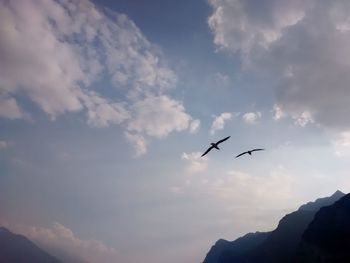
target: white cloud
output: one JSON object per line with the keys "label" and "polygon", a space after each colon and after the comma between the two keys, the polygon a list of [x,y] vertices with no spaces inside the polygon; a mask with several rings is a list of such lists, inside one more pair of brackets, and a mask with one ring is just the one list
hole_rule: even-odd
{"label": "white cloud", "polygon": [[92,239],[81,239],[74,234],[72,230],[61,224],[56,222],[49,228],[9,223],[2,219],[1,221],[3,225],[12,231],[23,235],[29,238],[54,256],[66,262],[104,262],[106,263],[118,261],[118,255],[116,250],[106,245],[100,241]]}
{"label": "white cloud", "polygon": [[216,131],[219,130],[223,129],[227,120],[229,120],[237,115],[237,114],[229,112],[226,112],[222,113],[218,116],[216,116],[212,124],[210,132],[211,134],[215,134]]}
{"label": "white cloud", "polygon": [[132,132],[139,133],[143,133],[149,136],[159,138],[163,138],[173,131],[181,131],[192,128],[194,127],[190,127],[192,119],[190,115],[185,112],[185,108],[181,102],[174,100],[167,96],[164,95],[160,96],[148,96],[145,98],[134,103],[132,107],[132,118],[129,120],[127,129]]}
{"label": "white cloud", "polygon": [[311,112],[306,110],[304,111],[285,112],[282,108],[282,107],[278,105],[274,105],[273,111],[274,113],[273,119],[276,121],[280,120],[288,116],[293,119],[295,124],[299,126],[304,127],[308,124],[315,123],[315,121],[312,113]]}
{"label": "white cloud", "polygon": [[[61,5],[48,1],[10,1],[12,2],[1,2],[1,16],[0,14],[2,32],[1,45],[0,75],[1,91],[4,93],[22,90],[47,113],[53,117],[65,111],[75,111],[81,109],[82,106],[76,93],[79,81],[87,82],[89,74],[89,72],[85,72],[81,64],[81,57],[78,55],[81,51],[67,41],[64,41],[64,37],[69,37],[71,32],[65,32],[61,25],[63,21],[71,22],[70,18]],[[50,22],[50,18],[58,24],[56,28]],[[62,37],[61,42],[59,37]]]}
{"label": "white cloud", "polygon": [[261,117],[262,116],[261,112],[247,112],[249,113],[245,113],[242,117],[243,121],[246,123],[251,125],[256,124]]}
{"label": "white cloud", "polygon": [[15,99],[14,98],[10,98],[4,99],[6,98],[0,98],[0,117],[12,119],[23,119],[27,118],[28,115],[24,113],[18,105]]}
{"label": "white cloud", "polygon": [[82,97],[87,110],[88,123],[92,126],[97,127],[106,127],[112,124],[119,124],[130,118],[129,112],[125,109],[125,105],[122,103],[111,102],[93,92],[89,92],[88,95],[83,94]]}
{"label": "white cloud", "polygon": [[257,1],[249,0],[210,0],[213,12],[208,21],[214,35],[214,42],[220,49],[240,54],[245,66],[270,74],[277,84],[276,89],[276,104],[280,106],[284,113],[294,118],[299,125],[315,122],[324,126],[344,130],[348,129],[350,125],[348,114],[350,107],[348,100],[350,93],[348,86],[350,79],[350,56],[348,50],[350,43],[349,18],[350,4],[347,0],[327,1],[306,0],[308,1],[270,0]]}
{"label": "white cloud", "polygon": [[[149,136],[159,138],[166,137],[170,132],[187,130],[191,124],[189,131],[194,132],[200,124],[187,114],[182,103],[168,96],[165,92],[176,86],[177,78],[175,73],[167,64],[159,48],[149,42],[136,25],[126,15],[99,9],[91,2],[87,0],[59,1],[30,0],[26,1],[0,1],[0,28],[2,36],[0,40],[0,99],[0,117],[13,119],[24,118],[25,114],[14,98],[18,92],[31,100],[54,120],[59,115],[69,112],[84,111],[87,116],[87,123],[94,127],[105,127],[115,124],[122,124],[126,131],[137,133],[139,137]],[[107,77],[115,88],[123,90],[123,96],[117,100],[107,99],[102,93],[103,89],[93,90],[93,84],[102,76]],[[145,142],[142,147],[138,146],[139,152],[145,152]]]}
{"label": "white cloud", "polygon": [[304,111],[299,115],[295,115],[291,117],[294,119],[295,119],[295,123],[300,126],[303,127],[307,125],[309,123],[314,123],[314,120],[312,114],[308,111]]}
{"label": "white cloud", "polygon": [[207,170],[208,166],[208,158],[207,156],[201,157],[201,154],[203,153],[197,152],[187,153],[183,152],[181,156],[181,159],[186,161],[187,163],[186,171],[191,174],[203,172]]}
{"label": "white cloud", "polygon": [[151,137],[160,139],[168,136],[172,132],[177,131],[179,132],[187,130],[191,133],[195,133],[198,129],[200,125],[200,121],[192,118],[189,114],[186,113],[185,108],[181,102],[173,99],[166,95],[155,96],[153,95],[149,95],[144,98],[136,100],[133,104],[130,105],[130,117],[126,122],[127,137],[129,141],[135,143],[136,154],[139,156],[147,152],[147,145],[145,137]]}
{"label": "white cloud", "polygon": [[158,51],[142,34],[133,22],[126,15],[115,13],[107,15],[98,9],[88,0],[67,2],[63,1],[30,1],[15,1],[2,3],[1,20],[4,35],[1,39],[1,84],[3,92],[15,92],[21,89],[47,113],[54,117],[66,111],[74,111],[83,109],[84,104],[80,97],[80,93],[86,93],[85,89],[93,81],[97,79],[100,72],[106,68],[118,85],[131,84],[134,92],[138,89],[143,93],[148,89],[159,91],[174,86],[176,79],[175,73],[165,66]]}
{"label": "white cloud", "polygon": [[139,134],[135,134],[127,132],[126,131],[125,135],[128,141],[130,141],[133,146],[134,146],[136,157],[140,156],[146,153],[147,151],[147,142],[145,138],[141,135]]}
{"label": "white cloud", "polygon": [[274,105],[273,110],[274,114],[273,118],[276,122],[277,121],[285,117],[286,114],[284,112],[282,108],[278,105]]}
{"label": "white cloud", "polygon": [[136,102],[133,106],[133,113],[134,115],[132,121],[129,122],[128,126],[128,130],[141,133],[142,132],[150,136],[161,138],[167,136],[171,131],[176,130],[180,131],[185,130],[188,126],[190,122],[191,117],[184,112],[184,108],[182,104],[166,96],[152,96]]}
{"label": "white cloud", "polygon": [[189,127],[190,133],[195,133],[199,130],[201,122],[199,121],[201,120],[196,119],[192,121],[191,120],[190,129]]}

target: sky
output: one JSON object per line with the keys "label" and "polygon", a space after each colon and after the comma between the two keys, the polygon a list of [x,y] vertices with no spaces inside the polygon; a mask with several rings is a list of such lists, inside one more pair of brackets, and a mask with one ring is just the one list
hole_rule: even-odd
{"label": "sky", "polygon": [[[0,0],[0,224],[12,230],[25,235],[65,262],[110,262],[131,263],[154,262],[201,262],[212,245],[220,238],[232,240],[248,232],[269,231],[276,227],[280,218],[306,202],[332,194],[338,189],[346,193],[350,191],[349,163],[350,151],[350,86],[350,2],[345,0],[326,1],[322,0],[199,0],[195,1],[141,0],[96,1],[84,0]],[[232,136],[220,148],[200,157],[210,144],[227,136]],[[263,148],[267,150],[235,159],[236,154],[254,148]]]}

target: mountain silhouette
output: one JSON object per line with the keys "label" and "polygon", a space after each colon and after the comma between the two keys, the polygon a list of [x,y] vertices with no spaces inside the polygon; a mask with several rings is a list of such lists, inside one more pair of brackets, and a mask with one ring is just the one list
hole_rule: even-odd
{"label": "mountain silhouette", "polygon": [[210,250],[205,258],[204,263],[229,262],[243,262],[246,253],[259,245],[263,243],[270,234],[270,232],[257,232],[253,233],[249,233],[239,238],[234,241],[228,241],[220,238]]}
{"label": "mountain silhouette", "polygon": [[[300,244],[304,232],[312,221],[316,213],[321,207],[328,206],[332,204],[344,196],[345,194],[337,190],[332,196],[318,199],[301,206],[297,211],[288,214],[281,219],[276,229],[270,232],[258,232],[254,234],[251,233],[236,240],[231,242],[224,240],[218,241],[210,250],[204,260],[204,263],[269,263],[292,262],[296,258],[297,250],[301,255]],[[244,246],[240,246],[244,240]]]}
{"label": "mountain silhouette", "polygon": [[0,262],[3,263],[60,263],[61,261],[50,255],[25,237],[21,235],[14,234],[4,227],[0,227]]}
{"label": "mountain silhouette", "polygon": [[308,210],[317,211],[322,207],[331,205],[338,200],[344,196],[345,196],[345,194],[338,190],[331,196],[329,197],[320,198],[313,202],[309,202],[306,204],[302,205],[299,209],[300,210]]}
{"label": "mountain silhouette", "polygon": [[313,220],[303,234],[301,243],[299,247],[295,262],[302,262],[321,263],[325,262],[340,263],[350,262],[350,193],[331,205],[320,209],[316,214]]}

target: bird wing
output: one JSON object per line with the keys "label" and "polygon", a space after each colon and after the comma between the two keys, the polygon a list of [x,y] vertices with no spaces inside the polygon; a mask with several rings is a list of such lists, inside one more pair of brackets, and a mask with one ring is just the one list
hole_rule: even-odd
{"label": "bird wing", "polygon": [[266,150],[264,149],[254,149],[252,150],[251,151],[251,152],[256,151]]}
{"label": "bird wing", "polygon": [[243,155],[248,153],[249,152],[245,152],[241,153],[234,158],[237,158]]}
{"label": "bird wing", "polygon": [[201,156],[202,157],[208,153],[208,152],[214,148],[213,146],[209,147]]}
{"label": "bird wing", "polygon": [[231,137],[229,136],[221,140],[220,140],[215,144],[217,145],[229,139]]}

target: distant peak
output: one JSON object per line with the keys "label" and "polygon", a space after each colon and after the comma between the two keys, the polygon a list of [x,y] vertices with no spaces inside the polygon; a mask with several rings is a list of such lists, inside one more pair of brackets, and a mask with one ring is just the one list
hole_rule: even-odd
{"label": "distant peak", "polygon": [[344,196],[345,194],[339,190],[338,190],[331,196]]}
{"label": "distant peak", "polygon": [[345,194],[338,190],[330,196],[316,199],[314,202],[309,202],[306,204],[302,205],[299,209],[300,210],[309,210],[316,211],[320,209],[321,207],[326,206],[332,205],[335,201],[337,201],[344,196],[345,196]]}
{"label": "distant peak", "polygon": [[218,242],[215,243],[215,245],[220,245],[225,244],[230,242],[224,239],[220,239],[216,241]]}

